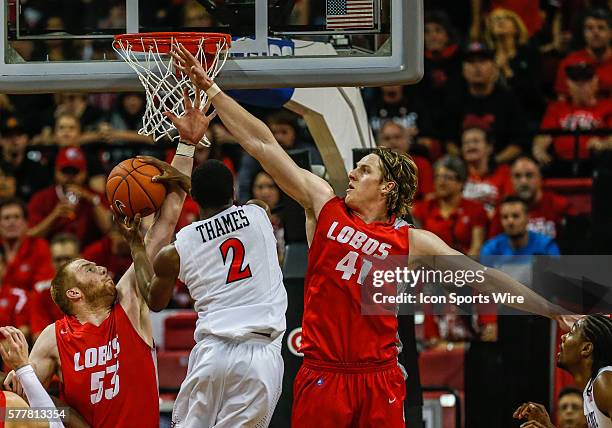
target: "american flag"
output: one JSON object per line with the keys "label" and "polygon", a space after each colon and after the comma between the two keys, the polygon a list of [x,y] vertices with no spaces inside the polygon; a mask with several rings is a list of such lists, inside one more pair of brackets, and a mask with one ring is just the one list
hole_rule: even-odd
{"label": "american flag", "polygon": [[326,25],[328,29],[342,29],[365,28],[374,28],[374,0],[326,0]]}

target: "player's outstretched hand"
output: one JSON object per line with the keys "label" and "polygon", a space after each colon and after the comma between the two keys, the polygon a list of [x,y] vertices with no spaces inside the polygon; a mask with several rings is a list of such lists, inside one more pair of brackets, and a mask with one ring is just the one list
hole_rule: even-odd
{"label": "player's outstretched hand", "polygon": [[[541,426],[545,428],[554,428],[546,409],[541,404],[530,402],[528,402],[523,404],[514,412],[513,417],[516,419],[528,419],[529,422],[536,422],[541,425],[531,425],[532,428],[540,427]],[[526,424],[520,425],[522,426]]]}
{"label": "player's outstretched hand", "polygon": [[131,250],[138,246],[144,246],[144,239],[141,230],[141,221],[142,219],[140,214],[136,214],[133,218],[126,217],[120,218],[115,214],[113,217],[113,219],[117,225],[120,232],[130,246]]}
{"label": "player's outstretched hand", "polygon": [[11,326],[6,326],[4,327],[0,327],[0,355],[2,358],[12,369],[16,370],[28,364],[28,343],[23,333],[15,327]]}
{"label": "player's outstretched hand", "polygon": [[170,53],[174,60],[174,64],[176,68],[189,77],[193,84],[198,88],[205,91],[209,89],[214,83],[212,79],[210,78],[202,65],[182,44],[179,44],[174,46]]}
{"label": "player's outstretched hand", "polygon": [[559,327],[561,331],[566,332],[570,331],[575,322],[577,321],[585,315],[561,315],[554,318],[559,323]]}
{"label": "player's outstretched hand", "polygon": [[189,194],[191,189],[191,181],[190,177],[182,173],[171,165],[152,156],[137,156],[137,159],[141,161],[155,166],[162,171],[163,174],[152,177],[152,181],[170,185],[177,185],[187,193]]}
{"label": "player's outstretched hand", "polygon": [[201,110],[201,90],[196,87],[195,96],[195,100],[193,104],[187,90],[184,90],[184,115],[180,117],[169,111],[164,112],[165,116],[170,119],[178,131],[181,141],[192,145],[196,145],[203,139],[210,124],[216,115],[216,110],[207,116],[206,113],[211,105],[208,102]]}

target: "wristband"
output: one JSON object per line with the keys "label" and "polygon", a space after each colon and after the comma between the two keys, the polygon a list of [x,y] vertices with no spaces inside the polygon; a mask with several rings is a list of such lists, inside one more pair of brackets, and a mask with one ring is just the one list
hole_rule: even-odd
{"label": "wristband", "polygon": [[27,364],[23,366],[16,370],[15,369],[15,374],[16,374],[18,378],[24,374],[25,373],[30,372],[34,373],[33,367],[29,364]]}
{"label": "wristband", "polygon": [[188,144],[181,142],[179,142],[177,146],[176,155],[182,156],[189,157],[193,158],[195,153],[196,148],[194,145]]}
{"label": "wristband", "polygon": [[213,85],[205,91],[208,98],[208,100],[213,100],[211,99],[217,95],[217,94],[221,92],[221,90],[217,84],[215,83],[213,83]]}

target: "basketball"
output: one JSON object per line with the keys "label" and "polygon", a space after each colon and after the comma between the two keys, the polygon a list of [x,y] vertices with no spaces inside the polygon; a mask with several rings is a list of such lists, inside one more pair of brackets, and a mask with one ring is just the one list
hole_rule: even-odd
{"label": "basketball", "polygon": [[114,209],[130,218],[139,213],[144,217],[156,212],[161,206],[166,196],[166,187],[162,184],[153,182],[151,178],[162,173],[156,166],[145,163],[135,158],[131,158],[119,163],[111,172],[108,177],[106,185],[106,191],[107,199],[111,202]]}

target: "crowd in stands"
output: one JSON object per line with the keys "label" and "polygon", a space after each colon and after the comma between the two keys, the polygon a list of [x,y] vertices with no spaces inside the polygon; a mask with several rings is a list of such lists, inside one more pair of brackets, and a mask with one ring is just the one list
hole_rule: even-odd
{"label": "crowd in stands", "polygon": [[[557,255],[567,250],[555,242],[561,237],[566,219],[574,214],[568,200],[545,189],[544,180],[551,177],[592,177],[599,169],[612,167],[612,21],[609,2],[594,0],[552,1],[484,0],[448,1],[425,1],[425,76],[414,86],[393,86],[363,89],[363,97],[378,144],[412,156],[418,168],[419,187],[412,211],[413,223],[437,234],[452,247],[473,257],[503,255]],[[46,324],[61,316],[50,298],[49,285],[57,266],[78,255],[108,267],[118,279],[130,264],[129,248],[113,228],[104,193],[105,177],[116,163],[140,153],[170,160],[171,152],[138,133],[145,103],[142,93],[73,94],[65,93],[50,95],[0,95],[0,277],[0,325],[16,325],[34,340]],[[209,131],[212,148],[197,148],[196,164],[213,157],[222,160],[236,175],[238,201],[259,198],[271,205],[280,261],[283,257],[282,192],[255,160],[243,152],[220,122],[215,122]],[[495,341],[495,317],[471,319],[451,314],[427,317],[425,340],[431,346],[469,340]],[[312,164],[322,164],[321,157],[303,121],[289,112],[250,108],[269,125],[277,140],[287,150],[308,150]],[[212,25],[215,21],[195,1],[153,3],[141,20],[161,25],[179,21],[190,28]],[[25,59],[84,59],[112,55],[84,42],[75,49],[67,49],[63,41],[15,42],[13,46]],[[54,14],[63,3],[44,0],[24,3],[28,27],[32,32],[71,28],[75,22],[64,22]],[[124,17],[123,2],[113,2],[99,14],[89,9],[77,18],[91,27],[116,28]],[[188,198],[177,227],[185,226],[199,216],[196,204]],[[189,306],[189,298],[179,286],[175,306]],[[308,1],[296,1],[296,9],[306,14]]]}

